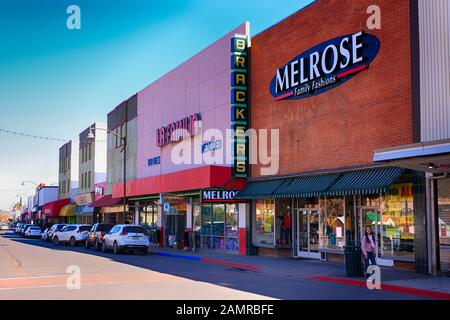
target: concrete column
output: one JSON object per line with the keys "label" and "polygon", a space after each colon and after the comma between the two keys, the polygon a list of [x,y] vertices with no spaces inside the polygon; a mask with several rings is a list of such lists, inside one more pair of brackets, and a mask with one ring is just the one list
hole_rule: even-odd
{"label": "concrete column", "polygon": [[140,223],[140,210],[139,203],[137,200],[135,203],[135,212],[134,223],[135,225],[139,225]]}
{"label": "concrete column", "polygon": [[192,199],[190,199],[190,203],[187,205],[186,220],[186,228],[188,231],[192,231],[193,227],[193,223],[192,218],[193,210]]}
{"label": "concrete column", "polygon": [[427,194],[425,173],[416,171],[413,175],[414,189],[414,211],[415,235],[414,239],[415,251],[415,265],[417,273],[428,274],[429,270],[429,255],[428,251],[429,247],[427,229]]}
{"label": "concrete column", "polygon": [[439,247],[438,246],[438,230],[436,229],[438,225],[437,218],[438,220],[437,195],[437,182],[434,178],[432,173],[426,173],[426,178],[427,211],[427,234],[428,262],[428,266],[429,274],[436,275],[438,267],[438,262],[437,260]]}
{"label": "concrete column", "polygon": [[158,217],[157,226],[159,228],[163,227],[163,209],[162,205],[158,205],[157,208],[157,213]]}

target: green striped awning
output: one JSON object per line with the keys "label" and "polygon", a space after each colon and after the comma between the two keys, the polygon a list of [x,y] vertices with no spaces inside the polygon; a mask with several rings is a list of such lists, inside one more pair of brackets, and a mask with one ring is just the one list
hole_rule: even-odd
{"label": "green striped awning", "polygon": [[249,182],[246,188],[235,197],[237,199],[250,200],[276,198],[303,198],[323,196],[367,195],[384,193],[388,191],[391,185],[394,184],[403,173],[405,169],[401,168],[387,167],[383,168],[370,169],[325,175],[288,178],[264,181],[257,181]]}
{"label": "green striped awning", "polygon": [[310,176],[300,177],[287,179],[274,193],[274,198],[286,198],[297,197],[301,198],[316,197],[320,196],[332,186],[341,175],[342,174],[330,174],[332,175]]}
{"label": "green striped awning", "polygon": [[336,182],[325,194],[328,196],[341,196],[357,194],[359,195],[368,194],[377,194],[387,192],[390,186],[401,176],[405,169],[402,168],[387,167],[389,168],[382,168],[358,171],[344,173]]}
{"label": "green striped awning", "polygon": [[239,199],[253,200],[262,199],[273,198],[273,194],[278,187],[285,182],[286,179],[276,179],[278,180],[259,181],[249,182],[244,190],[240,191],[238,195],[234,198]]}

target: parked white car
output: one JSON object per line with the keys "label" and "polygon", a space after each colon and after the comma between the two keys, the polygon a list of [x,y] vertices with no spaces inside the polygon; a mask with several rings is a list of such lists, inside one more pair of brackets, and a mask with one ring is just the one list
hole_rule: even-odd
{"label": "parked white car", "polygon": [[92,227],[91,225],[78,224],[74,225],[70,225],[66,226],[60,231],[56,231],[53,235],[52,241],[56,245],[67,243],[69,243],[72,247],[78,244],[86,242],[85,241],[88,233]]}
{"label": "parked white car", "polygon": [[38,226],[31,226],[27,228],[24,234],[25,238],[37,237],[41,237],[41,228]]}
{"label": "parked white car", "polygon": [[137,251],[143,254],[147,254],[150,245],[149,240],[147,233],[144,228],[140,226],[130,225],[116,225],[103,237],[102,246],[102,251],[105,252],[110,249],[113,249],[114,254],[118,254],[123,251]]}
{"label": "parked white car", "polygon": [[34,226],[31,224],[26,224],[22,226],[20,230],[20,234],[23,236],[25,236],[25,233],[29,227]]}
{"label": "parked white car", "polygon": [[3,230],[9,230],[9,226],[7,225],[2,225],[0,229]]}
{"label": "parked white car", "polygon": [[41,237],[41,241],[45,241],[44,242],[48,240],[49,238],[48,233],[50,230],[50,228],[47,228],[42,232]]}
{"label": "parked white car", "polygon": [[68,226],[65,224],[54,224],[50,229],[48,232],[48,235],[46,239],[47,241],[51,241],[53,238],[54,233],[61,230],[66,226]]}

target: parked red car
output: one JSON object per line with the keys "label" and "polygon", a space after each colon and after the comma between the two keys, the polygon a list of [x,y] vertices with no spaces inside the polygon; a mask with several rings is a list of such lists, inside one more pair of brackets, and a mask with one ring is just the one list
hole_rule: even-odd
{"label": "parked red car", "polygon": [[111,230],[114,226],[114,224],[108,224],[98,223],[93,225],[87,236],[85,243],[85,247],[88,249],[92,247],[93,247],[97,250],[100,251],[102,246],[102,240],[105,234]]}

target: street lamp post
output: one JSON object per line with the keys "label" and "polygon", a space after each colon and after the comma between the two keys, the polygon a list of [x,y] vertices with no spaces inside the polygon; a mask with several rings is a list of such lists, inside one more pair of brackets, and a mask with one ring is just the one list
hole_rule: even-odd
{"label": "street lamp post", "polygon": [[91,126],[89,133],[87,137],[87,140],[95,140],[94,130],[102,130],[111,133],[120,139],[123,145],[123,149],[122,150],[124,154],[123,169],[123,209],[124,219],[125,221],[126,213],[126,179],[127,179],[126,175],[126,171],[127,151],[126,153],[127,145],[127,140],[126,136],[122,136],[115,132],[114,131],[102,128],[92,128]]}

